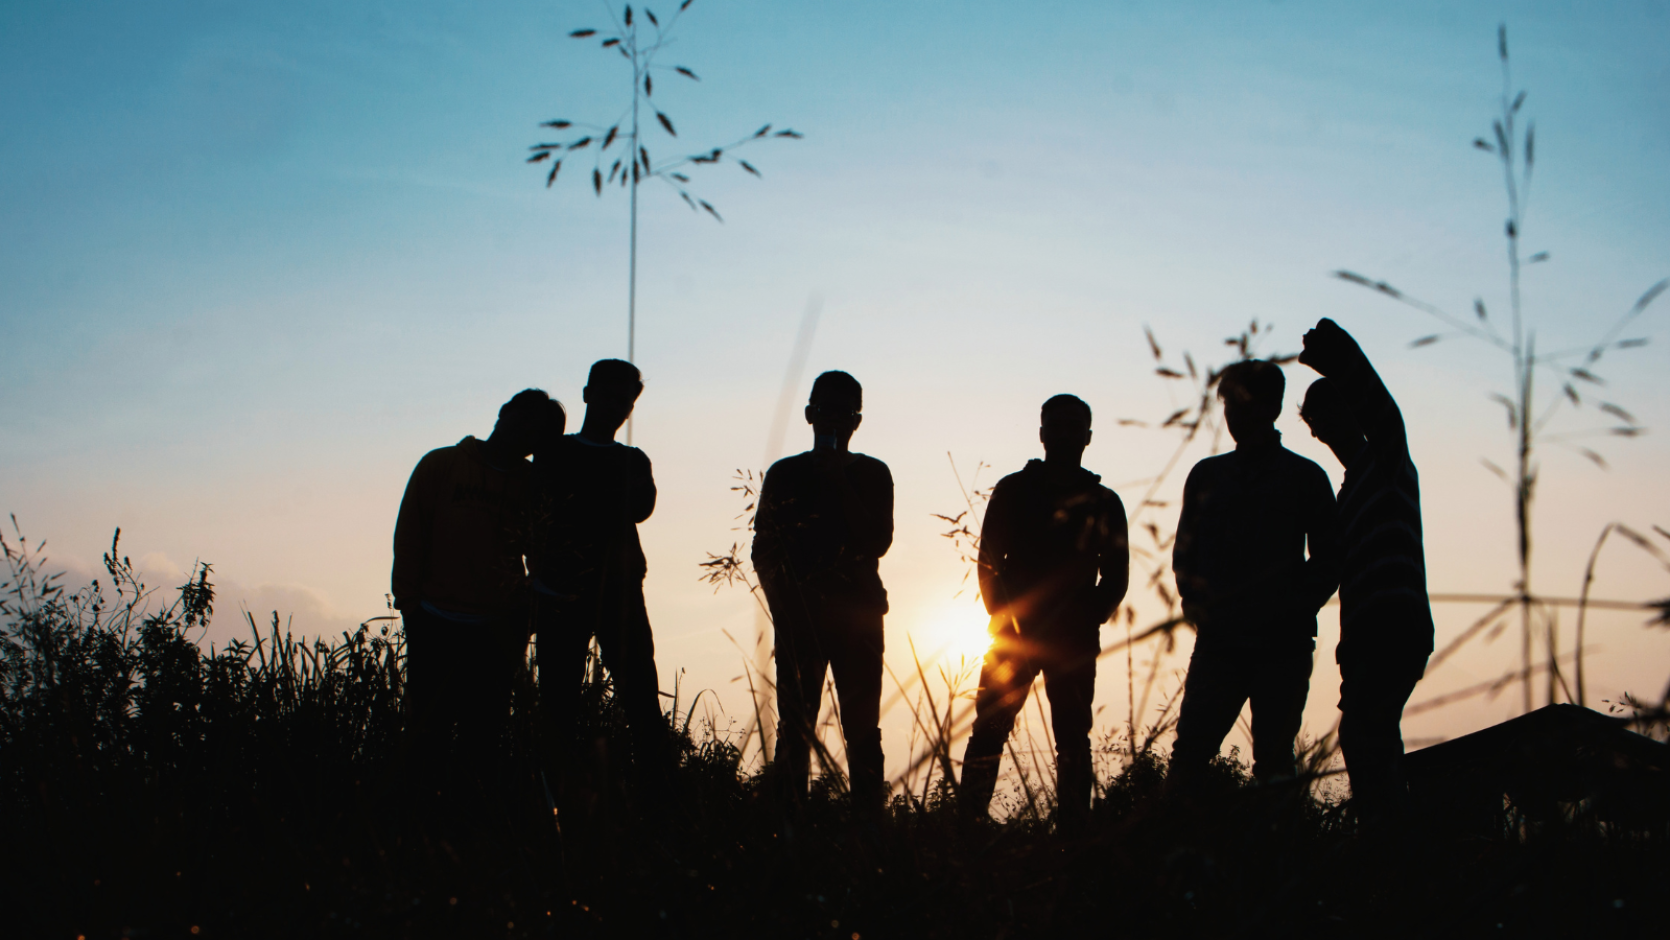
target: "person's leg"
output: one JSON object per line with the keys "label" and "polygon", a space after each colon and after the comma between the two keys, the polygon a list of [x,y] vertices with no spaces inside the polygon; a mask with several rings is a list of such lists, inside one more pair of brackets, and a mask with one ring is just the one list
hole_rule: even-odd
{"label": "person's leg", "polygon": [[790,614],[774,618],[777,670],[777,689],[779,720],[775,773],[781,794],[798,802],[806,797],[823,682],[830,661],[815,629],[801,616]]}
{"label": "person's leg", "polygon": [[589,781],[594,766],[590,760],[593,742],[581,740],[579,723],[585,692],[586,669],[595,617],[586,615],[596,610],[596,596],[565,600],[543,595],[535,600],[536,659],[538,674],[542,746],[541,762],[547,787],[553,788],[567,826],[570,813],[584,813],[589,801],[583,796],[596,786]]}
{"label": "person's leg", "polygon": [[404,698],[407,714],[407,728],[414,738],[421,739],[431,737],[440,720],[438,697],[440,680],[439,670],[444,660],[443,639],[433,627],[434,618],[420,609],[414,601],[400,613],[405,646]]}
{"label": "person's leg", "polygon": [[1168,785],[1172,787],[1188,787],[1203,777],[1212,758],[1217,755],[1224,739],[1233,726],[1250,694],[1246,651],[1202,649],[1198,644],[1190,659],[1168,772]]}
{"label": "person's leg", "polygon": [[982,665],[976,697],[976,716],[971,736],[965,750],[958,800],[961,812],[968,816],[983,816],[987,814],[1001,766],[1002,753],[1016,718],[1025,704],[1027,694],[1039,671],[1034,657],[1027,655],[1025,643],[1009,628],[996,633]]}
{"label": "person's leg", "polygon": [[626,715],[631,734],[635,770],[642,782],[660,786],[671,771],[672,756],[667,751],[668,731],[664,714],[661,710],[657,669],[654,658],[654,644],[640,579],[627,579],[624,584],[604,586],[611,597],[606,598],[605,617],[598,636],[604,663],[614,679],[615,693]]}
{"label": "person's leg", "polygon": [[1314,661],[1314,650],[1299,648],[1262,651],[1258,654],[1252,676],[1252,716],[1254,775],[1260,782],[1295,776],[1294,742],[1301,727]]}
{"label": "person's leg", "polygon": [[495,759],[503,724],[493,722],[494,704],[501,687],[508,694],[509,684],[500,682],[499,668],[504,662],[505,637],[496,624],[462,624],[420,610],[404,613],[408,640],[408,675],[416,680],[411,689],[420,761],[429,765],[427,788],[444,794],[461,810]]}
{"label": "person's leg", "polygon": [[529,635],[526,613],[458,627],[464,639],[458,645],[458,709],[456,763],[453,774],[474,815],[502,803],[503,788],[511,785],[507,755],[511,697],[518,673],[526,667],[526,652]]}
{"label": "person's leg", "polygon": [[1425,668],[1428,653],[1375,652],[1351,657],[1341,663],[1340,744],[1346,764],[1354,804],[1360,817],[1369,820],[1402,817],[1409,809],[1409,793],[1402,767],[1404,748],[1400,726],[1402,712]]}
{"label": "person's leg", "polygon": [[411,603],[401,613],[406,649],[405,696],[413,766],[412,781],[420,791],[431,797],[444,785],[444,770],[452,764],[453,717],[448,699],[457,685],[450,673],[453,662],[446,622]]}
{"label": "person's leg", "polygon": [[856,801],[868,804],[885,803],[886,794],[879,714],[882,689],[884,628],[882,614],[848,614],[829,624],[826,633],[831,654],[830,666],[835,685],[847,758],[849,782]]}
{"label": "person's leg", "polygon": [[525,616],[510,616],[465,628],[470,638],[463,646],[469,652],[460,658],[465,671],[460,677],[459,726],[460,753],[464,763],[479,777],[493,773],[502,758],[513,686],[518,671],[525,666],[529,631]]}
{"label": "person's leg", "polygon": [[579,746],[576,723],[584,685],[586,660],[592,636],[591,621],[579,613],[587,607],[581,602],[563,602],[557,598],[541,595],[535,601],[536,658],[540,701],[547,739],[555,752],[552,757],[564,764]]}
{"label": "person's leg", "polygon": [[1081,821],[1088,812],[1093,782],[1090,735],[1093,721],[1093,700],[1098,650],[1095,628],[1056,644],[1044,664],[1045,690],[1050,700],[1052,728],[1056,742],[1058,823],[1069,824]]}

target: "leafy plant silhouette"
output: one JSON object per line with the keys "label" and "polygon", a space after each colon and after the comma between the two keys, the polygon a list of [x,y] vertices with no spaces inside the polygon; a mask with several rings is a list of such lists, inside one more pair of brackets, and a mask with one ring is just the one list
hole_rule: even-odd
{"label": "leafy plant silhouette", "polygon": [[[687,81],[700,81],[698,74],[684,65],[661,65],[656,59],[672,44],[674,28],[694,0],[684,0],[665,26],[649,7],[640,7],[641,17],[628,4],[618,19],[611,14],[610,30],[576,29],[568,35],[575,39],[599,38],[601,50],[624,61],[630,66],[632,95],[629,105],[607,126],[559,119],[544,122],[539,126],[581,134],[566,142],[543,142],[530,146],[529,164],[550,163],[545,186],[553,186],[565,161],[586,150],[591,156],[590,182],[599,197],[607,186],[617,185],[630,191],[630,220],[628,320],[628,361],[635,361],[635,299],[639,185],[653,179],[670,186],[693,211],[705,211],[718,221],[724,220],[710,201],[692,194],[691,171],[700,166],[732,162],[752,176],[762,176],[757,168],[734,153],[741,147],[767,140],[803,138],[803,134],[788,128],[777,130],[768,123],[753,133],[724,145],[657,163],[649,153],[642,134],[644,111],[653,114],[655,124],[670,138],[678,137],[674,120],[653,102],[655,74],[672,75]],[[610,164],[610,152],[618,144],[621,148]]]}
{"label": "leafy plant silhouette", "polygon": [[[1542,638],[1547,648],[1547,701],[1552,703],[1563,680],[1559,672],[1557,622],[1548,604],[1532,590],[1533,504],[1540,471],[1535,451],[1542,442],[1570,447],[1604,469],[1607,461],[1593,449],[1571,443],[1583,437],[1601,435],[1635,437],[1645,430],[1628,410],[1611,402],[1595,400],[1598,411],[1616,423],[1608,427],[1590,427],[1562,433],[1543,433],[1563,409],[1584,407],[1586,394],[1578,388],[1598,389],[1606,385],[1597,368],[1607,352],[1643,347],[1647,338],[1623,338],[1623,333],[1670,284],[1670,278],[1655,283],[1593,344],[1538,353],[1535,330],[1523,320],[1521,301],[1522,267],[1548,261],[1549,253],[1541,250],[1522,260],[1521,247],[1535,161],[1535,124],[1529,121],[1521,134],[1518,121],[1528,93],[1514,89],[1505,24],[1497,32],[1502,77],[1500,108],[1489,138],[1475,138],[1473,147],[1498,159],[1502,170],[1508,210],[1504,226],[1508,271],[1510,321],[1505,334],[1491,318],[1482,299],[1475,299],[1472,319],[1452,314],[1387,283],[1345,269],[1334,272],[1336,278],[1370,289],[1430,315],[1450,327],[1450,331],[1416,338],[1410,347],[1424,347],[1454,336],[1466,336],[1503,352],[1513,360],[1512,394],[1492,393],[1491,398],[1504,407],[1516,457],[1511,473],[1486,459],[1485,467],[1512,486],[1514,494],[1518,576],[1513,595],[1462,635],[1463,642],[1517,608],[1522,638],[1519,678],[1524,710],[1531,711],[1537,613],[1542,615]],[[1538,396],[1536,381],[1539,374],[1551,379],[1555,391]],[[1453,651],[1453,643],[1435,661]]]}

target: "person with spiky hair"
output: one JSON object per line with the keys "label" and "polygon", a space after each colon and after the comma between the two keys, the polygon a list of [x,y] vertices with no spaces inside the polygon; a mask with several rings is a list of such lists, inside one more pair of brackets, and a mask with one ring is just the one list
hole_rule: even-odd
{"label": "person with spiky hair", "polygon": [[441,789],[465,783],[490,765],[508,720],[512,681],[525,656],[530,634],[522,536],[531,481],[528,461],[551,403],[546,392],[527,388],[502,406],[492,434],[484,441],[468,435],[457,444],[428,452],[415,467],[405,490],[396,519],[391,585],[393,604],[400,611],[407,649],[407,696],[420,752],[434,774],[423,783]]}
{"label": "person with spiky hair", "polygon": [[1328,446],[1346,470],[1339,493],[1336,535],[1341,561],[1341,631],[1335,657],[1342,671],[1339,738],[1357,811],[1362,818],[1373,820],[1400,817],[1409,811],[1409,792],[1402,766],[1401,712],[1423,674],[1434,645],[1434,626],[1427,589],[1418,474],[1410,456],[1404,420],[1393,398],[1356,341],[1332,320],[1324,318],[1305,336],[1300,361],[1324,376],[1308,388],[1300,414],[1316,438]]}
{"label": "person with spiky hair", "polygon": [[562,747],[575,747],[574,728],[590,642],[595,638],[614,684],[615,699],[624,709],[631,733],[634,769],[640,784],[655,790],[667,783],[666,722],[660,706],[654,642],[643,591],[647,566],[637,527],[651,516],[658,498],[650,460],[642,450],[617,442],[616,435],[632,413],[644,388],[638,368],[625,360],[605,359],[592,364],[583,393],[586,409],[581,430],[544,443],[533,464],[542,506],[529,563],[536,603],[535,621],[542,701]]}
{"label": "person with spiky hair", "polygon": [[861,806],[877,810],[886,796],[879,714],[883,675],[884,619],[889,604],[878,566],[893,540],[893,482],[886,463],[848,448],[862,417],[862,386],[846,371],[829,371],[816,378],[804,414],[814,433],[813,449],[775,462],[762,482],[751,557],[773,619],[780,725],[774,773],[791,804],[805,798],[825,674],[832,673],[846,751],[850,789]]}
{"label": "person with spiky hair", "polygon": [[1187,675],[1169,771],[1172,787],[1193,785],[1204,773],[1246,703],[1252,702],[1253,773],[1260,782],[1295,776],[1294,741],[1300,729],[1314,660],[1317,613],[1339,582],[1332,539],[1335,502],[1328,476],[1317,464],[1284,448],[1274,424],[1281,410],[1286,381],[1278,364],[1246,359],[1228,366],[1218,379],[1217,388],[1235,450],[1198,461],[1187,478],[1173,556],[1173,569],[1185,616],[1198,632]]}
{"label": "person with spiky hair", "polygon": [[979,581],[993,639],[980,673],[973,733],[967,745],[958,801],[962,813],[973,818],[986,817],[1000,769],[1003,749],[1035,678],[1043,673],[1056,745],[1058,823],[1076,823],[1088,812],[1093,781],[1090,740],[1096,661],[1100,652],[1099,627],[1116,612],[1128,589],[1129,565],[1127,518],[1120,498],[1082,465],[1082,454],[1091,441],[1092,409],[1079,397],[1060,394],[1042,404],[1039,436],[1046,456],[1001,479],[993,490],[982,525],[978,561]]}

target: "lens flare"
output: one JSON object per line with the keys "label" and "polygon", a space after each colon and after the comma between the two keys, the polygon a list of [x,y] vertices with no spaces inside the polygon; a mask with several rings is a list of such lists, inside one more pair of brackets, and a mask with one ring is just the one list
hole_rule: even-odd
{"label": "lens flare", "polygon": [[910,631],[925,662],[956,664],[960,658],[974,664],[983,657],[990,643],[987,627],[990,619],[977,600],[960,598],[921,619]]}

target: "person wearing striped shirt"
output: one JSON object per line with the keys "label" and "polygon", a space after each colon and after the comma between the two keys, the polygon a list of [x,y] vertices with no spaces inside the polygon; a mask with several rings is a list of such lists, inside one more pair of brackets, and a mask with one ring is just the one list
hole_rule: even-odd
{"label": "person wearing striped shirt", "polygon": [[1300,361],[1324,376],[1308,388],[1300,414],[1316,438],[1328,446],[1346,470],[1337,501],[1335,540],[1341,560],[1341,632],[1336,654],[1342,678],[1339,737],[1358,814],[1369,821],[1400,816],[1408,811],[1408,790],[1401,766],[1404,749],[1400,726],[1402,711],[1425,669],[1433,647],[1434,629],[1426,583],[1418,475],[1409,453],[1404,420],[1394,400],[1356,341],[1333,321],[1325,318],[1306,334]]}

